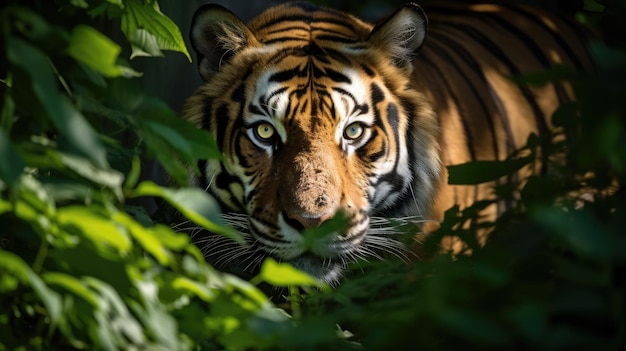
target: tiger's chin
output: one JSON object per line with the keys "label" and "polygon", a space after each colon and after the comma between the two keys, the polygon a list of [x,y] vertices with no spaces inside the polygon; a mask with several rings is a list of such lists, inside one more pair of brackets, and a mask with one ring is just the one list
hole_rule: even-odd
{"label": "tiger's chin", "polygon": [[321,257],[311,253],[305,253],[287,262],[296,268],[330,285],[337,285],[339,282],[345,270],[345,264],[335,259]]}

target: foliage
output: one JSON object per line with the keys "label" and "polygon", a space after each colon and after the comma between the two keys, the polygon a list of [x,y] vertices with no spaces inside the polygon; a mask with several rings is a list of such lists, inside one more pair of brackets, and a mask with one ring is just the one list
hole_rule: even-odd
{"label": "foliage", "polygon": [[[2,112],[0,123],[0,221],[4,229],[1,235],[0,266],[0,350],[39,349],[99,349],[112,350],[145,349],[179,350],[216,347],[245,348],[270,345],[274,334],[292,327],[287,315],[274,307],[255,286],[212,269],[186,235],[154,222],[143,209],[132,204],[133,199],[151,196],[161,197],[197,225],[232,237],[233,231],[216,220],[217,209],[212,199],[200,189],[162,187],[150,182],[138,183],[141,157],[155,157],[178,183],[185,185],[187,171],[183,165],[204,157],[221,157],[210,135],[179,120],[175,113],[157,99],[143,95],[134,79],[139,75],[120,56],[122,48],[99,29],[86,23],[114,23],[109,19],[118,19],[134,55],[160,55],[163,48],[188,54],[178,28],[159,12],[157,2],[129,1],[68,1],[60,6],[37,3],[10,4],[2,9]],[[276,265],[268,271],[285,269]]]}
{"label": "foliage", "polygon": [[[54,4],[38,1],[10,1],[0,12],[1,41],[0,164],[0,252],[0,350],[267,349],[410,349],[623,349],[626,344],[626,191],[626,108],[623,97],[626,62],[626,48],[595,43],[593,54],[599,64],[595,73],[565,76],[574,82],[579,101],[558,110],[553,119],[568,137],[564,140],[550,135],[529,137],[527,148],[503,162],[465,165],[450,169],[454,183],[474,183],[505,175],[542,159],[566,159],[566,164],[556,163],[547,171],[535,173],[519,188],[505,184],[496,189],[499,200],[513,204],[497,223],[479,224],[474,220],[481,203],[463,211],[450,209],[439,231],[425,239],[430,258],[413,264],[395,261],[360,263],[342,285],[331,290],[290,267],[268,260],[250,283],[212,269],[186,235],[176,232],[136,204],[144,197],[156,197],[170,204],[195,225],[236,238],[237,234],[220,221],[214,201],[203,191],[186,187],[186,165],[202,158],[221,158],[212,136],[182,121],[162,101],[144,94],[136,81],[141,77],[120,54],[129,46],[131,56],[161,56],[164,49],[189,55],[176,26],[161,12],[155,0],[64,0]],[[597,13],[579,14],[580,19],[617,38],[621,21],[603,25],[602,18],[620,18],[626,8],[621,2],[607,2],[606,8],[587,0]],[[142,157],[158,161],[178,186],[165,187],[139,179]],[[442,238],[453,236],[465,241],[472,252],[458,257],[435,251]],[[287,290],[287,302],[278,306],[257,287],[267,283]],[[522,78],[533,84],[564,77],[562,69]],[[485,246],[477,245],[475,233],[488,225],[493,232]],[[117,25],[126,39],[125,45],[111,39],[111,24]]]}

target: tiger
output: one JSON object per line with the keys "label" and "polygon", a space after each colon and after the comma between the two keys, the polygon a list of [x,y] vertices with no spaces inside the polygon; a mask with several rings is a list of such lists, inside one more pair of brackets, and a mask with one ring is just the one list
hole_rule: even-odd
{"label": "tiger", "polygon": [[[470,186],[449,186],[447,166],[478,160],[501,160],[525,144],[530,133],[542,133],[553,128],[549,117],[562,104],[574,99],[572,86],[562,81],[535,87],[510,78],[566,64],[580,71],[594,66],[586,48],[588,32],[570,20],[525,7],[496,2],[475,4],[435,2],[431,7],[408,3],[376,23],[369,23],[351,14],[305,2],[290,2],[271,7],[246,24],[236,14],[217,4],[200,6],[191,22],[190,39],[203,83],[185,103],[182,118],[212,133],[224,158],[198,161],[199,174],[190,173],[190,182],[212,194],[222,207],[224,219],[239,231],[246,244],[238,243],[224,236],[204,232],[194,233],[192,238],[212,265],[244,274],[254,274],[267,256],[286,263],[329,284],[337,284],[353,262],[379,256],[381,251],[404,257],[407,246],[396,239],[397,223],[417,223],[423,227],[441,220],[445,210],[455,205],[463,207],[493,196],[493,183]],[[304,235],[340,217],[343,225],[318,236]],[[503,209],[496,205],[485,209],[485,217],[496,217]]]}

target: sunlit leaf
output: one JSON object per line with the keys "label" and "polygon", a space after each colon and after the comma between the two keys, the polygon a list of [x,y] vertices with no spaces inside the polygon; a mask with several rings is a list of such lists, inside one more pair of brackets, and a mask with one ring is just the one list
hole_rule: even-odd
{"label": "sunlit leaf", "polygon": [[203,300],[208,302],[214,299],[215,295],[209,288],[205,285],[184,277],[176,277],[171,283],[172,288],[179,290],[184,291],[191,293],[196,296],[197,296]]}
{"label": "sunlit leaf", "polygon": [[110,250],[123,257],[129,252],[132,247],[132,243],[127,234],[123,231],[109,218],[101,213],[98,209],[84,206],[69,206],[58,209],[57,218],[60,225],[70,232],[83,236],[104,253]]}
{"label": "sunlit leaf", "polygon": [[0,214],[2,214],[11,210],[13,207],[10,202],[4,200],[0,198]]}
{"label": "sunlit leaf", "polygon": [[171,250],[178,251],[184,249],[190,245],[190,237],[186,233],[182,233],[174,232],[170,227],[158,224],[151,227],[150,228],[159,239],[162,244],[166,247]]}
{"label": "sunlit leaf", "polygon": [[36,223],[46,227],[49,225],[49,217],[54,216],[56,210],[54,200],[50,196],[47,191],[38,180],[30,176],[23,176],[20,181],[20,198],[15,205],[15,214],[20,218],[27,222]]}
{"label": "sunlit leaf", "polygon": [[324,283],[286,263],[277,263],[274,259],[267,257],[263,263],[259,275],[254,278],[252,282],[265,282],[275,286],[287,287],[292,286],[314,286],[325,287]]}
{"label": "sunlit leaf", "polygon": [[68,54],[78,61],[109,77],[121,76],[122,70],[117,66],[116,61],[122,48],[106,36],[90,26],[84,25],[79,25],[74,28],[71,34],[70,41],[68,48]]}
{"label": "sunlit leaf", "polygon": [[155,2],[147,4],[140,0],[130,0],[125,2],[126,7],[122,17],[121,26],[122,30],[131,44],[133,51],[132,57],[137,56],[161,56],[160,50],[171,50],[183,53],[191,63],[191,58],[183,40],[179,27],[167,17],[160,12]]}
{"label": "sunlit leaf", "polygon": [[266,295],[260,290],[249,282],[242,279],[236,276],[227,274],[222,276],[225,286],[231,286],[235,288],[239,291],[245,294],[245,296],[252,300],[259,306],[269,305],[270,303]]}
{"label": "sunlit leaf", "polygon": [[41,276],[48,285],[61,287],[67,291],[83,299],[96,309],[99,305],[98,300],[98,296],[84,285],[82,281],[73,276],[59,272],[46,272]]}
{"label": "sunlit leaf", "polygon": [[118,199],[122,198],[121,188],[124,177],[120,172],[112,169],[102,169],[96,167],[85,159],[68,154],[61,153],[60,156],[61,162],[67,167],[83,177],[97,184],[105,186],[113,191],[117,195]]}
{"label": "sunlit leaf", "polygon": [[138,156],[133,156],[131,163],[131,167],[125,178],[124,185],[125,188],[132,188],[136,186],[141,174],[141,160]]}
{"label": "sunlit leaf", "polygon": [[146,181],[139,184],[137,188],[129,194],[129,197],[154,196],[161,197],[174,207],[190,220],[213,233],[218,233],[226,235],[235,241],[243,243],[243,239],[231,228],[224,225],[222,220],[219,216],[220,210],[215,200],[202,190],[197,188],[190,188],[174,189],[161,187],[150,181]]}
{"label": "sunlit leaf", "polygon": [[95,311],[95,316],[98,322],[97,329],[93,331],[97,333],[100,342],[106,345],[111,349],[120,349],[114,344],[128,345],[124,341],[127,337],[131,344],[138,345],[145,345],[146,342],[142,326],[129,310],[129,308],[120,295],[120,293],[107,283],[103,281],[90,277],[82,278],[87,287],[98,293],[99,309]]}
{"label": "sunlit leaf", "polygon": [[149,228],[144,227],[127,214],[122,212],[116,212],[112,217],[112,219],[123,226],[128,229],[128,233],[140,244],[140,246],[157,259],[160,264],[166,266],[170,264],[172,258],[170,253],[164,246],[157,235]]}

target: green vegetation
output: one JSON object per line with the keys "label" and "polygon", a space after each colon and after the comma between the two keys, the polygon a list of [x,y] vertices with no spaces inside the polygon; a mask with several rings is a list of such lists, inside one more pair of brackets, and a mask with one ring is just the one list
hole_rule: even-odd
{"label": "green vegetation", "polygon": [[[162,56],[162,50],[173,50],[189,57],[177,26],[160,12],[156,0],[61,0],[54,3],[46,1],[11,1],[0,12],[0,286],[0,350],[55,350],[368,349],[468,349],[621,350],[626,346],[626,171],[626,102],[625,98],[626,56],[623,40],[625,2],[607,1],[607,8],[588,0],[586,6],[597,12],[578,16],[596,27],[612,46],[595,43],[593,53],[598,62],[597,73],[578,75],[557,70],[522,79],[534,84],[563,77],[574,81],[580,100],[559,110],[553,117],[569,138],[558,143],[550,136],[531,136],[522,157],[502,163],[463,165],[454,181],[464,183],[486,180],[482,175],[470,180],[463,173],[508,174],[522,165],[537,161],[537,154],[555,156],[567,149],[567,167],[554,165],[549,173],[533,175],[520,190],[504,185],[497,189],[500,199],[519,198],[518,204],[492,225],[494,234],[483,248],[474,241],[476,211],[483,203],[464,211],[449,210],[442,228],[425,242],[433,258],[413,264],[392,260],[359,264],[340,287],[328,290],[290,267],[268,260],[250,283],[212,269],[186,235],[166,227],[164,220],[136,205],[139,199],[155,196],[180,211],[192,224],[237,238],[235,233],[220,221],[214,201],[201,190],[186,187],[186,163],[205,157],[221,157],[210,135],[182,121],[165,103],[142,92],[137,82],[140,75],[120,53],[129,46],[131,56]],[[157,160],[179,186],[169,188],[139,180],[142,158]],[[453,259],[449,254],[436,252],[437,243],[445,236],[457,236],[466,241],[473,253]],[[276,306],[257,286],[269,283],[285,288],[287,301]],[[112,40],[117,29],[122,39]]]}

